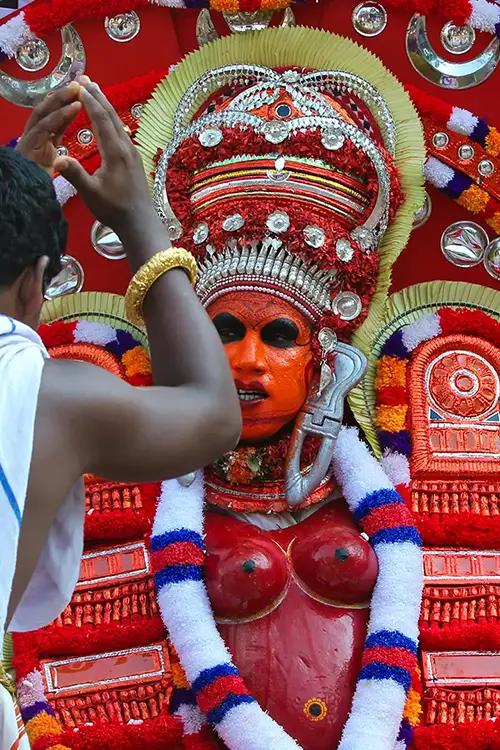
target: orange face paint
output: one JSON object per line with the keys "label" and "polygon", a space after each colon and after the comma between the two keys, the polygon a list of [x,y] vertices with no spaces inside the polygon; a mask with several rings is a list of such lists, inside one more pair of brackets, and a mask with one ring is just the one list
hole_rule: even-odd
{"label": "orange face paint", "polygon": [[208,311],[218,330],[224,344],[235,382],[239,392],[243,418],[242,441],[261,442],[270,438],[295,418],[306,399],[312,373],[311,328],[306,318],[290,304],[260,292],[232,292],[220,298],[208,307]]}

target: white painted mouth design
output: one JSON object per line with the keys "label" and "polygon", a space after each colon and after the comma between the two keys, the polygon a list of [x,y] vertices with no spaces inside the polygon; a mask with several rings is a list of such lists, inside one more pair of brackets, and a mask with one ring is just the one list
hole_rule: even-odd
{"label": "white painted mouth design", "polygon": [[261,391],[250,390],[242,389],[238,389],[238,396],[240,401],[248,403],[251,402],[255,402],[266,399],[268,397],[266,393]]}

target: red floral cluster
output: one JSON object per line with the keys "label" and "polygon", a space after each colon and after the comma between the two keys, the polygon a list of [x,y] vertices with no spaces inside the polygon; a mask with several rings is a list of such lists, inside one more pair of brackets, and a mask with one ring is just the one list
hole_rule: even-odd
{"label": "red floral cluster", "polygon": [[[288,452],[290,436],[286,435],[266,445],[260,446],[241,446],[234,450],[212,465],[212,469],[216,475],[230,484],[243,486],[258,482],[273,481],[283,479],[285,462]],[[301,468],[306,469],[312,464],[318,452],[320,445],[320,439],[309,436],[305,439],[301,457]]]}
{"label": "red floral cluster", "polygon": [[413,750],[500,750],[500,723],[491,721],[480,721],[454,725],[438,725],[415,728]]}

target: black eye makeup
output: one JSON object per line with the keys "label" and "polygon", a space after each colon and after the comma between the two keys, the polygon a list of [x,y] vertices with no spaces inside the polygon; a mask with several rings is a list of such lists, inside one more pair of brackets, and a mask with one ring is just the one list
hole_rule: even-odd
{"label": "black eye makeup", "polygon": [[214,317],[213,322],[224,345],[225,344],[240,341],[245,337],[246,331],[244,324],[237,318],[231,314],[223,311]]}
{"label": "black eye makeup", "polygon": [[287,318],[280,318],[272,321],[265,326],[261,332],[261,337],[264,343],[277,348],[289,348],[297,345],[297,339],[299,335],[299,331],[297,325],[291,320]]}

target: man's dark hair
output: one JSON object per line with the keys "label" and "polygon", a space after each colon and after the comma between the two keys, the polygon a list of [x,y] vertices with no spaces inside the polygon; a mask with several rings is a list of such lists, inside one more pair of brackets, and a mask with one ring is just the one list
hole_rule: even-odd
{"label": "man's dark hair", "polygon": [[59,273],[61,267],[60,258],[65,249],[67,236],[67,226],[60,206],[57,200],[51,178],[38,166],[10,148],[0,148],[0,286],[10,286],[25,269],[34,265],[40,256],[48,256],[50,260],[45,277],[49,280]]}

